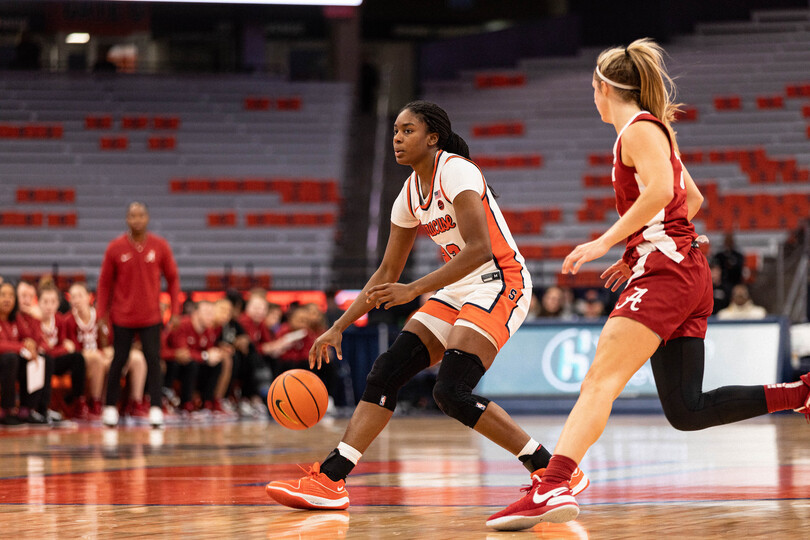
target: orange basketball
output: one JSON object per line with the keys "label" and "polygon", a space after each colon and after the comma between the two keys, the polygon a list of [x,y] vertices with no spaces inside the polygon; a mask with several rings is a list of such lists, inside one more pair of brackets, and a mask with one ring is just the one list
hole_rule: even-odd
{"label": "orange basketball", "polygon": [[267,398],[268,406],[272,416],[281,426],[295,430],[302,430],[313,426],[323,418],[328,404],[328,395],[326,387],[317,375],[313,372],[301,369],[294,369],[282,373],[274,380],[270,387]]}

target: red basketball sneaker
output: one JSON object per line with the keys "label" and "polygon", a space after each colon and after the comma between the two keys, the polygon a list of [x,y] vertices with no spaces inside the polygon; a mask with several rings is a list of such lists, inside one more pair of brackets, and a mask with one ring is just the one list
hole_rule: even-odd
{"label": "red basketball sneaker", "polygon": [[[577,495],[589,487],[589,479],[581,469],[577,467],[574,472],[570,481],[569,485],[573,495]],[[545,472],[545,468],[541,468],[532,473],[532,476],[536,476],[542,478],[543,473]]]}
{"label": "red basketball sneaker", "polygon": [[567,482],[557,485],[550,485],[542,483],[538,474],[532,474],[533,483],[531,487],[524,488],[528,493],[522,498],[501,511],[493,515],[487,520],[486,525],[497,530],[506,530],[510,531],[528,529],[541,522],[562,523],[575,519],[579,513],[578,505]]}
{"label": "red basketball sneaker", "polygon": [[[802,407],[793,410],[794,411],[805,415],[809,423],[810,421],[810,394],[809,392]],[[810,387],[810,372],[801,376],[800,379],[806,386]]]}
{"label": "red basketball sneaker", "polygon": [[266,491],[269,496],[279,503],[297,509],[343,510],[349,507],[349,497],[343,480],[335,482],[320,471],[320,465],[317,461],[307,472],[307,476],[293,481],[275,481],[267,484]]}

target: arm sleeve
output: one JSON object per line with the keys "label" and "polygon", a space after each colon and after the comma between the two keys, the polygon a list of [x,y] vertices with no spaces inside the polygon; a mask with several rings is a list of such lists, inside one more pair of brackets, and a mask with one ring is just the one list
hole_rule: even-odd
{"label": "arm sleeve", "polygon": [[483,175],[476,165],[471,162],[461,158],[450,158],[443,168],[440,180],[440,186],[447,199],[452,202],[461,191],[471,190],[476,192],[479,196],[483,196],[485,189],[485,183]]}
{"label": "arm sleeve", "polygon": [[179,315],[181,312],[181,305],[179,301],[180,285],[179,275],[176,263],[171,249],[168,243],[164,241],[163,274],[167,282],[167,288],[171,301],[171,311],[172,315]]}
{"label": "arm sleeve", "polygon": [[115,266],[113,261],[112,244],[109,245],[104,256],[98,282],[96,294],[96,307],[98,320],[102,320],[108,313],[111,296],[111,289],[113,285],[115,273]]}
{"label": "arm sleeve", "polygon": [[413,214],[409,206],[408,199],[408,191],[410,187],[410,178],[405,183],[392,207],[391,214],[391,222],[395,225],[405,228],[413,228],[419,226],[420,222]]}

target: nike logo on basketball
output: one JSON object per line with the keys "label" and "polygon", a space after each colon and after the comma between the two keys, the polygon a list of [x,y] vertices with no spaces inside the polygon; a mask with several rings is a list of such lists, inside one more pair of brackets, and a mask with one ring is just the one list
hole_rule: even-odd
{"label": "nike logo on basketball", "polygon": [[545,493],[541,494],[536,490],[532,498],[533,504],[540,505],[546,502],[552,498],[565,494],[569,489],[563,486],[563,487],[556,488]]}
{"label": "nike logo on basketball", "polygon": [[283,400],[277,399],[276,398],[275,405],[277,410],[287,419],[295,424],[299,423],[294,419],[289,416],[283,409],[281,405],[282,401]]}

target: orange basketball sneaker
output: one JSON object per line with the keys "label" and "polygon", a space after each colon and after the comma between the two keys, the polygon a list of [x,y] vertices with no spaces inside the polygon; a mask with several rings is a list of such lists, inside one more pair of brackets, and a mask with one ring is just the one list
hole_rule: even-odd
{"label": "orange basketball sneaker", "polygon": [[316,462],[309,469],[306,476],[297,480],[289,481],[274,481],[267,484],[266,489],[267,494],[277,502],[286,506],[299,509],[340,510],[348,508],[349,504],[349,497],[343,480],[333,481],[320,471],[320,464]]}

